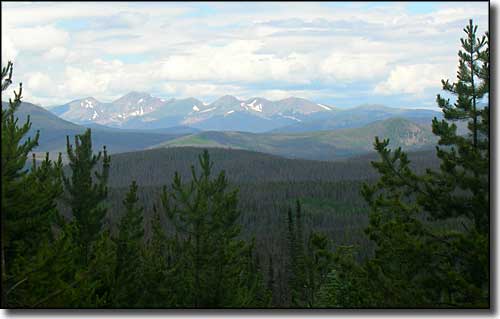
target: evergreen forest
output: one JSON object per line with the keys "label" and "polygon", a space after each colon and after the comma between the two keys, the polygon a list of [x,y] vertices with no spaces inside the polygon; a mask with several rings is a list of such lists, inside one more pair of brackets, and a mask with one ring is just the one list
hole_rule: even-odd
{"label": "evergreen forest", "polygon": [[[381,135],[373,141],[375,155],[365,155],[334,162],[292,159],[256,152],[215,148],[182,147],[113,154],[105,146],[100,149],[93,147],[91,129],[67,138],[65,154],[34,157],[41,131],[30,136],[30,116],[22,123],[15,114],[22,100],[23,87],[21,83],[1,115],[1,182],[2,188],[1,209],[2,307],[10,308],[490,308],[490,179],[489,34],[479,35],[471,20],[461,41],[456,81],[442,80],[443,94],[437,94],[436,102],[443,112],[443,119],[433,119],[432,130],[437,142],[434,149],[406,152],[399,148],[391,148],[390,140]],[[1,69],[2,93],[13,84],[14,65],[10,62]],[[467,122],[467,133],[458,134],[457,125]]]}

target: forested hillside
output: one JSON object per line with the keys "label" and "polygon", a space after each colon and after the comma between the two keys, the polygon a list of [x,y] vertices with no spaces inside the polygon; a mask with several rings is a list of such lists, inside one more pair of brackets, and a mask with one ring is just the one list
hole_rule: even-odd
{"label": "forested hillside", "polygon": [[[117,154],[113,152],[147,147],[153,140],[173,138],[164,132],[119,131],[108,127],[82,128],[53,116],[35,106],[22,103],[22,83],[7,105],[2,105],[1,155],[2,191],[1,210],[2,306],[8,308],[277,308],[490,308],[490,148],[489,71],[489,34],[479,37],[471,19],[461,43],[456,83],[442,80],[442,89],[454,99],[438,94],[436,100],[444,115],[434,119],[430,128],[397,117],[371,123],[363,127],[313,132],[256,134],[237,132],[196,132],[161,143],[159,148]],[[12,84],[13,63],[9,62],[1,70],[2,93]],[[257,99],[239,105],[259,113],[263,109]],[[35,158],[44,149],[65,150],[63,154]],[[127,100],[117,100],[132,112],[138,112]],[[455,125],[467,122],[467,134],[462,134]],[[217,101],[232,108],[233,96]],[[96,105],[87,100],[88,110]],[[329,108],[316,103],[310,107]],[[31,112],[38,126],[31,122]],[[294,101],[284,99],[285,106]]]}
{"label": "forested hillside", "polygon": [[[377,159],[372,155],[361,156],[344,161],[333,162],[292,159],[249,151],[218,148],[209,148],[210,155],[214,163],[213,171],[218,174],[220,171],[224,170],[229,181],[237,184],[253,182],[298,181],[326,181],[357,180],[371,179],[377,176],[376,171],[371,167],[370,160]],[[196,163],[198,155],[204,148],[188,147],[176,147],[118,154],[113,156],[113,163],[110,170],[109,185],[113,187],[121,187],[128,186],[132,180],[136,180],[140,186],[153,186],[162,185],[173,177],[176,171],[181,177],[188,180],[191,176],[191,164]],[[421,172],[426,168],[437,168],[438,162],[434,151],[410,152],[409,157],[414,168]]]}
{"label": "forested hillside", "polygon": [[197,146],[202,147],[221,147],[248,150],[278,155],[290,158],[301,158],[319,160],[336,160],[374,151],[372,145],[375,136],[385,136],[391,139],[391,147],[402,147],[406,150],[428,149],[436,140],[428,126],[424,125],[419,125],[408,120],[395,118],[375,122],[359,128],[342,129],[330,131],[295,133],[264,133],[258,134],[239,132],[223,132],[213,131],[194,134],[167,141],[153,147]]}
{"label": "forested hillside", "polygon": [[[62,119],[41,107],[30,103],[22,102],[18,108],[16,113],[21,123],[25,122],[29,114],[32,125],[29,131],[29,135],[33,135],[36,131],[40,131],[40,136],[36,150],[37,153],[51,152],[53,156],[57,156],[57,152],[64,152],[66,148],[66,136],[72,136],[83,133],[86,127],[75,124]],[[105,144],[112,153],[117,153],[135,150],[141,150],[161,142],[176,138],[185,134],[194,132],[192,129],[188,130],[181,127],[171,129],[155,130],[150,131],[146,130],[137,131],[131,130],[120,130],[109,128],[102,126],[94,126],[92,129],[94,146],[101,149]],[[8,109],[8,103],[2,101],[2,109]]]}

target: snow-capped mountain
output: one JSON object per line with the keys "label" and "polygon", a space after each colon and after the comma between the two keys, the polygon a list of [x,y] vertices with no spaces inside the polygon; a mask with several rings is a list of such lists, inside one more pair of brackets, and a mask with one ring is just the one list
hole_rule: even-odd
{"label": "snow-capped mountain", "polygon": [[258,132],[277,128],[303,121],[312,114],[322,114],[319,112],[331,112],[335,109],[331,106],[316,103],[300,98],[291,98],[275,101],[257,97],[246,100],[241,100],[229,95],[224,96],[211,103],[206,103],[194,98],[178,99],[165,99],[154,97],[147,93],[132,92],[110,103],[103,103],[91,97],[72,101],[66,104],[49,109],[54,113],[66,120],[80,124],[94,123],[109,126],[125,128],[156,128],[183,125],[204,129],[223,130],[236,130]]}
{"label": "snow-capped mountain", "polygon": [[103,103],[91,97],[72,101],[64,105],[53,108],[50,110],[64,119],[80,124],[94,123],[113,126],[119,126],[133,118],[139,117],[143,118],[165,105],[167,101],[153,97],[146,93],[132,92],[110,103]]}

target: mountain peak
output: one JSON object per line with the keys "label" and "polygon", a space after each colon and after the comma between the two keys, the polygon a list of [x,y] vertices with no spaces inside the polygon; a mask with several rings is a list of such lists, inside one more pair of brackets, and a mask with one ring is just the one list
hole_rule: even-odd
{"label": "mountain peak", "polygon": [[217,100],[237,100],[239,101],[235,96],[229,95],[225,95],[221,97]]}
{"label": "mountain peak", "polygon": [[136,91],[131,91],[125,95],[115,100],[115,102],[127,100],[136,99],[147,98],[151,98],[151,96],[149,93]]}
{"label": "mountain peak", "polygon": [[212,103],[212,104],[217,105],[231,106],[235,105],[239,105],[240,101],[235,97],[231,95],[224,95]]}
{"label": "mountain peak", "polygon": [[384,105],[380,104],[363,104],[356,107],[357,109],[370,110],[382,110],[380,111],[394,110],[394,108],[388,107]]}
{"label": "mountain peak", "polygon": [[305,99],[297,97],[296,97],[291,96],[280,100],[281,101],[306,101]]}

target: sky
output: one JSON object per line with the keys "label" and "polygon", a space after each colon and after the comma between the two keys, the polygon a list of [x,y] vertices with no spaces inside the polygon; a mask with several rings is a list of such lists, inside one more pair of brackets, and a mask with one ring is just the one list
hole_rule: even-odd
{"label": "sky", "polygon": [[24,100],[47,107],[63,104],[72,100],[91,96],[103,102],[109,102],[132,91],[147,92],[162,98],[178,98],[193,97],[209,102],[227,94],[241,98],[262,97],[274,100],[295,96],[339,107],[349,107],[365,104],[381,104],[394,107],[436,108],[435,97],[441,90],[441,79],[455,79],[461,37],[465,35],[463,29],[471,17],[479,27],[479,34],[483,34],[488,25],[488,2],[198,2],[2,2],[2,67],[9,59],[15,63],[13,82],[23,82]]}

